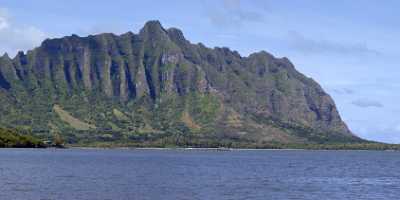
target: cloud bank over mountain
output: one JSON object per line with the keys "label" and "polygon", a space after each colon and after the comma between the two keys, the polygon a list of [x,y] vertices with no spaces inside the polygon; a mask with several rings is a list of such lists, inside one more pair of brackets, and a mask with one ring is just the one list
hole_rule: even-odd
{"label": "cloud bank over mountain", "polygon": [[12,56],[15,55],[18,50],[25,50],[33,47],[39,45],[41,41],[45,39],[47,35],[37,27],[29,25],[22,25],[15,22],[7,9],[3,8],[0,8],[0,52],[6,52]]}

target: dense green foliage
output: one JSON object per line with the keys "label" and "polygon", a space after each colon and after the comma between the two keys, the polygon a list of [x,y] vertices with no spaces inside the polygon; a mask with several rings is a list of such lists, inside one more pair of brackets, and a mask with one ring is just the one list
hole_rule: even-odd
{"label": "dense green foliage", "polygon": [[161,140],[153,141],[136,142],[123,140],[123,141],[102,142],[98,141],[96,142],[72,144],[69,146],[76,147],[87,147],[110,148],[126,147],[131,148],[215,148],[248,149],[293,149],[316,150],[376,150],[380,151],[387,150],[400,151],[400,145],[396,144],[389,144],[373,142],[353,143],[341,143],[319,144],[303,144],[299,143],[293,144],[271,143],[264,143],[256,144],[252,142],[237,141],[231,140],[224,140],[220,141],[213,139],[201,139],[168,137]]}
{"label": "dense green foliage", "polygon": [[46,146],[38,139],[29,134],[21,134],[16,131],[17,130],[6,129],[0,128],[0,148],[6,148],[4,147],[11,148],[42,148]]}

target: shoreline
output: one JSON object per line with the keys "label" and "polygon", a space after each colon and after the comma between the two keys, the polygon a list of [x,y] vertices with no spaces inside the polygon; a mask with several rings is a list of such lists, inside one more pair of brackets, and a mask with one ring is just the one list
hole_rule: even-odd
{"label": "shoreline", "polygon": [[50,147],[44,148],[0,148],[0,151],[6,149],[22,149],[43,150],[47,149],[58,150],[137,150],[160,151],[208,151],[221,152],[244,151],[381,151],[396,152],[400,151],[400,150],[396,149],[372,149],[374,148],[366,149],[327,149],[319,148],[321,149],[293,148],[279,148],[281,149],[275,148],[200,148],[170,147],[164,147],[166,148],[158,147],[96,147],[74,146],[67,146],[63,148]]}
{"label": "shoreline", "polygon": [[154,150],[178,150],[217,151],[232,151],[239,150],[243,151],[272,150],[339,150],[347,150],[345,151],[355,150],[359,151],[363,150],[386,151],[400,151],[400,144],[390,144],[370,142],[364,143],[342,143],[320,144],[283,144],[275,143],[258,145],[248,144],[223,145],[219,146],[197,145],[192,146],[190,145],[157,145],[145,144],[113,143],[100,143],[66,144],[65,146],[66,148],[89,149],[131,149]]}
{"label": "shoreline", "polygon": [[[336,151],[340,150],[347,151],[400,151],[400,144],[394,144],[376,143],[373,142],[369,143],[343,143],[321,144],[277,144],[273,143],[271,144],[257,145],[241,144],[225,146],[224,145],[207,147],[207,145],[197,145],[193,146],[179,145],[160,145],[142,144],[134,143],[136,144],[122,143],[98,143],[64,144],[57,146],[51,145],[42,147],[37,149],[45,148],[52,149],[109,149],[132,150],[164,150],[187,151],[243,151],[282,150],[290,151],[299,150],[305,150]],[[35,147],[13,147],[16,148],[30,148],[35,149]],[[12,147],[3,147],[6,148],[14,148]]]}
{"label": "shoreline", "polygon": [[228,151],[392,151],[396,152],[400,150],[382,149],[383,150],[375,149],[317,149],[295,148],[283,148],[279,149],[273,148],[190,148],[180,147],[174,148],[168,147],[164,148],[156,147],[105,147],[86,147],[82,146],[82,147],[75,146],[73,147],[67,147],[63,149],[69,150],[67,149],[88,150],[149,150],[149,151],[153,150],[166,151],[217,151],[221,152]]}

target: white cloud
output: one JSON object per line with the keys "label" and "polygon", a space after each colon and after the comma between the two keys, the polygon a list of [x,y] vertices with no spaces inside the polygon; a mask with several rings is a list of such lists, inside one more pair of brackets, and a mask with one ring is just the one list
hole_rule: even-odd
{"label": "white cloud", "polygon": [[18,51],[31,49],[40,44],[48,35],[42,31],[34,26],[19,24],[13,20],[8,11],[4,8],[0,8],[0,54],[7,53],[11,56],[15,55]]}
{"label": "white cloud", "polygon": [[301,52],[305,53],[324,54],[328,54],[333,53],[331,54],[348,55],[352,56],[355,55],[360,55],[364,57],[367,56],[377,56],[381,54],[380,52],[367,46],[367,43],[342,43],[334,41],[328,40],[317,40],[312,38],[308,38],[296,31],[289,31],[289,36],[290,42],[291,47]]}
{"label": "white cloud", "polygon": [[0,16],[0,30],[8,28],[9,26],[8,22],[6,17],[2,16]]}
{"label": "white cloud", "polygon": [[355,91],[349,88],[327,88],[329,91],[340,95],[351,95],[355,93]]}
{"label": "white cloud", "polygon": [[208,17],[212,24],[218,27],[223,28],[237,28],[248,22],[264,22],[264,16],[260,13],[253,10],[249,10],[244,8],[241,4],[241,0],[223,0],[220,8],[216,9],[213,7],[208,9]]}
{"label": "white cloud", "polygon": [[352,101],[352,103],[353,105],[364,108],[372,107],[376,107],[378,108],[383,107],[383,104],[381,102],[373,100],[365,99],[358,99],[354,101]]}

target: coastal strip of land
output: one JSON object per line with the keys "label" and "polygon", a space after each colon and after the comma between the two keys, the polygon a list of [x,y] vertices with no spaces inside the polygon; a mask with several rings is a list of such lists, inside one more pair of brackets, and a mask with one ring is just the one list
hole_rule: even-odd
{"label": "coastal strip of land", "polygon": [[66,147],[68,148],[101,149],[132,149],[155,150],[193,150],[216,151],[244,150],[365,150],[388,151],[400,151],[400,144],[390,144],[374,142],[356,143],[341,143],[319,144],[290,144],[272,143],[256,145],[240,143],[236,144],[226,145],[222,144],[209,146],[205,145],[198,145],[192,144],[183,145],[163,144],[165,145],[146,143],[112,142],[96,142],[92,143],[87,143],[67,144]]}
{"label": "coastal strip of land", "polygon": [[275,143],[260,143],[258,144],[242,142],[210,140],[202,141],[186,139],[183,143],[176,140],[150,141],[126,141],[122,140],[118,141],[97,141],[70,143],[64,141],[60,134],[56,134],[51,137],[42,138],[36,136],[29,131],[23,130],[0,128],[0,148],[46,148],[50,147],[61,148],[101,149],[133,149],[166,150],[193,150],[216,151],[245,150],[365,150],[400,151],[400,144],[389,144],[369,141],[358,143],[297,143],[293,144]]}

